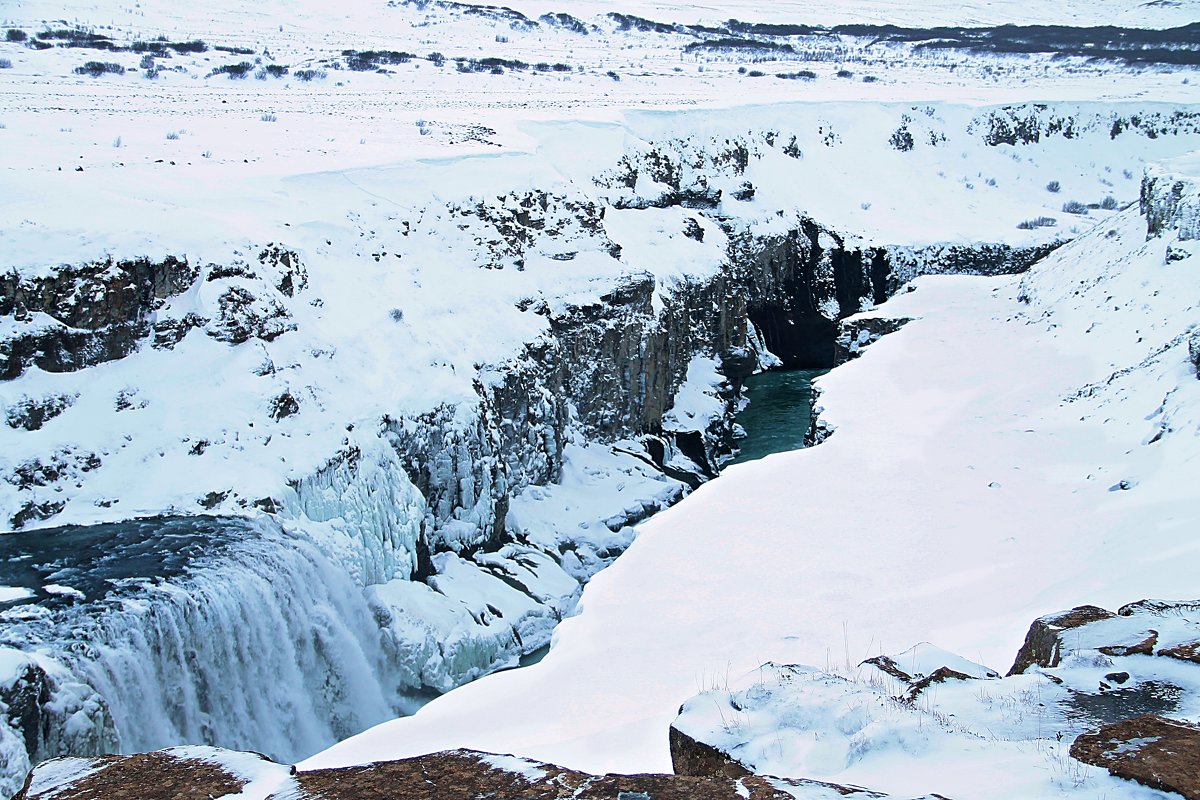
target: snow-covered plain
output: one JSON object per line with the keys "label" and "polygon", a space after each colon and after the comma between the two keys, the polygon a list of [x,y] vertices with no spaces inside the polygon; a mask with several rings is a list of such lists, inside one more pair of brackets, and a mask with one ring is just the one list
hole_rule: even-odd
{"label": "snow-covered plain", "polygon": [[[559,484],[525,486],[508,507],[509,542],[495,552],[470,552],[491,521],[475,474],[453,475],[476,506],[432,508],[390,446],[410,420],[436,413],[456,436],[480,416],[480,387],[496,387],[525,347],[547,338],[550,315],[588,306],[640,276],[653,280],[655,314],[673,292],[729,268],[732,231],[782,237],[808,217],[841,233],[848,245],[889,245],[894,251],[983,242],[1030,246],[1086,234],[1028,280],[924,279],[885,311],[919,320],[820,382],[833,439],[813,451],[734,468],[671,513],[644,525],[629,554],[591,584],[543,665],[491,677],[312,759],[311,765],[350,763],[460,745],[515,752],[589,769],[664,768],[666,726],[682,698],[766,660],[826,664],[930,640],[995,667],[1007,660],[1028,620],[1058,606],[1187,593],[1189,488],[1195,425],[1176,344],[1110,385],[1100,383],[1197,322],[1186,257],[1162,271],[1163,239],[1142,246],[1146,227],[1133,210],[1145,164],[1200,148],[1195,69],[1036,55],[995,56],[838,37],[783,51],[703,49],[698,32],[623,29],[610,10],[668,22],[999,24],[1011,21],[1165,27],[1194,21],[1195,3],[968,4],[660,3],[514,3],[531,18],[570,10],[588,32],[429,3],[259,4],[11,2],[0,8],[0,27],[35,33],[76,26],[119,43],[206,40],[209,49],[158,56],[0,41],[0,84],[0,255],[6,268],[28,281],[101,259],[184,257],[200,270],[194,284],[156,311],[152,323],[219,317],[226,292],[243,286],[272,299],[278,331],[233,345],[193,330],[172,350],[149,348],[73,373],[30,369],[0,386],[5,411],[53,396],[63,412],[35,431],[0,425],[0,470],[10,476],[45,458],[55,477],[0,483],[4,525],[33,502],[50,526],[202,511],[256,515],[257,500],[349,576],[354,637],[370,613],[382,625],[382,648],[404,666],[394,683],[445,690],[540,648],[595,571],[635,538],[630,523],[686,490],[626,452],[633,444],[569,440]],[[621,184],[621,167],[666,153],[692,182],[724,193],[714,210],[653,206],[669,188],[642,172],[632,187]],[[718,410],[714,353],[695,358],[666,429],[699,430]],[[987,143],[988,118],[1069,118],[1079,129],[1014,144]],[[494,219],[546,199],[545,231],[511,253]],[[270,242],[292,249],[305,266],[302,288],[275,292],[280,263],[254,260]],[[347,49],[413,52],[368,72],[350,70]],[[61,321],[36,313],[31,320],[0,319],[0,336],[63,328]],[[424,582],[410,582],[435,517],[439,547]],[[457,69],[455,58],[527,62],[480,71]],[[92,59],[120,65],[123,74],[75,74]],[[83,599],[50,583],[31,590],[65,603]],[[740,147],[747,153],[744,172],[716,162]],[[278,747],[323,747],[327,732],[287,743]],[[1087,215],[1064,213],[1064,201],[1095,205]],[[246,62],[244,81],[213,71]],[[1157,424],[1173,433],[1138,449]],[[1056,225],[1016,227],[1044,216]]]}

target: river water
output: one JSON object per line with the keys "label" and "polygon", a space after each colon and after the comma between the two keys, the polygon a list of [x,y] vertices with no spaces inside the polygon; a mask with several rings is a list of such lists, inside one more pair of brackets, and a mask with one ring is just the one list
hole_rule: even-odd
{"label": "river water", "polygon": [[755,460],[770,454],[803,448],[805,436],[810,426],[813,379],[824,374],[828,370],[790,370],[764,372],[749,378],[744,388],[749,403],[737,416],[737,422],[748,434],[738,442],[739,452],[731,464]]}

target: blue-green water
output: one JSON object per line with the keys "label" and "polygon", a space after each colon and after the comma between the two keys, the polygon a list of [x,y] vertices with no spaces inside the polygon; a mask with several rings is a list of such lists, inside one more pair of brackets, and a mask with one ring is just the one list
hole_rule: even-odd
{"label": "blue-green water", "polygon": [[743,411],[737,415],[737,422],[747,431],[747,437],[738,441],[739,453],[731,463],[740,463],[758,459],[770,454],[803,448],[805,436],[810,426],[812,387],[812,380],[828,370],[767,371],[747,379],[744,391],[749,403]]}

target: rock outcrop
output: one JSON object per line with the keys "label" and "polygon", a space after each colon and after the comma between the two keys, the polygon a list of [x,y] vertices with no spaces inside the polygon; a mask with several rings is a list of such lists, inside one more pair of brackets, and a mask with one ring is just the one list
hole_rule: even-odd
{"label": "rock outcrop", "polygon": [[1094,606],[1080,606],[1069,611],[1059,612],[1042,617],[1032,623],[1024,641],[1008,674],[1012,675],[1022,673],[1032,665],[1050,668],[1057,667],[1061,661],[1063,641],[1060,637],[1061,633],[1098,621],[1111,618],[1115,615],[1104,609]]}
{"label": "rock outcrop", "polygon": [[418,800],[456,800],[460,798],[493,798],[497,800],[741,800],[839,800],[843,798],[885,798],[889,795],[854,787],[744,773],[736,778],[677,774],[594,775],[512,756],[457,750],[355,767],[299,772],[258,755],[203,747],[185,747],[129,756],[105,756],[91,759],[71,758],[48,762],[34,770],[13,800],[88,800],[99,796],[116,800],[207,800],[244,791],[254,782],[253,796],[268,800],[374,800],[385,797]]}
{"label": "rock outcrop", "polygon": [[1154,715],[1144,715],[1136,718],[1110,724],[1078,737],[1070,749],[1071,756],[1080,761],[1107,769],[1112,775],[1139,783],[1159,791],[1174,792],[1190,800],[1200,800],[1200,727]]}

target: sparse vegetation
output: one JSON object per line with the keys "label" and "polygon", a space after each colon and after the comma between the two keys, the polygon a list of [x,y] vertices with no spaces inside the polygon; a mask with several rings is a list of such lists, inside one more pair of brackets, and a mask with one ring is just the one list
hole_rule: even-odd
{"label": "sparse vegetation", "polygon": [[889,137],[889,144],[895,149],[902,152],[911,151],[915,145],[914,137],[907,127],[907,125],[902,125]]}
{"label": "sparse vegetation", "polygon": [[121,65],[117,63],[107,62],[89,61],[82,66],[75,68],[74,73],[82,75],[89,75],[93,77],[98,77],[105,74],[124,74],[125,68]]}
{"label": "sparse vegetation", "polygon": [[253,65],[249,62],[244,61],[234,64],[222,65],[213,69],[209,76],[213,76],[221,74],[225,74],[231,79],[245,79],[250,72]]}
{"label": "sparse vegetation", "polygon": [[342,50],[342,55],[345,59],[346,68],[355,71],[372,71],[377,70],[383,65],[390,65],[407,63],[417,56],[410,53],[401,51],[357,51],[351,50]]}

